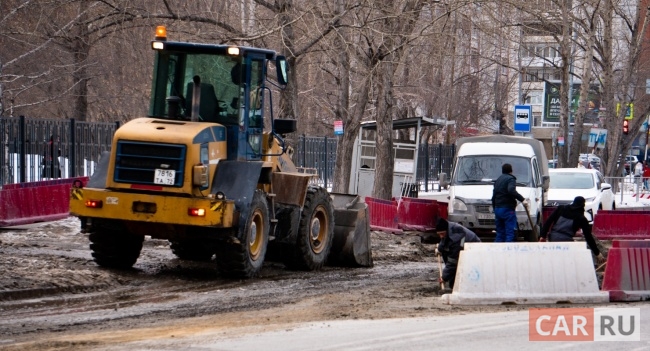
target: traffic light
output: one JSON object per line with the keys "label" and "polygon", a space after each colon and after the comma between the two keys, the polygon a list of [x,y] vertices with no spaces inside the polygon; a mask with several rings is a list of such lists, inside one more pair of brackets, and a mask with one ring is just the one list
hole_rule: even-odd
{"label": "traffic light", "polygon": [[623,125],[623,134],[627,135],[629,131],[629,124],[628,120],[624,120]]}

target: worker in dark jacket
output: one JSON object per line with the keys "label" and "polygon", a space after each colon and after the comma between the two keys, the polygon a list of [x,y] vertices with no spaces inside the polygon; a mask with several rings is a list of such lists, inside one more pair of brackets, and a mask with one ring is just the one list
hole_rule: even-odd
{"label": "worker in dark jacket", "polygon": [[495,182],[493,190],[492,203],[495,216],[496,232],[495,242],[514,242],[516,238],[515,233],[517,226],[517,219],[515,209],[517,205],[517,200],[521,201],[524,206],[528,207],[528,200],[516,191],[516,177],[512,174],[513,170],[510,164],[506,163],[502,165],[502,174]]}
{"label": "worker in dark jacket", "polygon": [[541,232],[539,242],[547,241],[552,242],[572,241],[577,231],[582,230],[583,235],[589,247],[596,258],[598,263],[601,264],[605,262],[605,258],[599,250],[591,231],[591,227],[587,219],[584,215],[585,207],[585,199],[581,195],[574,198],[572,205],[558,206],[549,217],[544,224]]}
{"label": "worker in dark jacket", "polygon": [[437,251],[443,258],[445,265],[440,277],[439,281],[442,285],[448,281],[449,287],[453,288],[457,269],[460,252],[463,248],[465,242],[481,242],[475,233],[459,224],[454,222],[450,222],[443,218],[439,218],[436,225],[436,231],[440,237],[441,241],[438,245]]}

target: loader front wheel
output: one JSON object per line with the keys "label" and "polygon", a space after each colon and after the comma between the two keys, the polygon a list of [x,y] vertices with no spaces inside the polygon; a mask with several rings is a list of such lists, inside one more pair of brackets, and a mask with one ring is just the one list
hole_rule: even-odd
{"label": "loader front wheel", "polygon": [[301,215],[296,244],[290,251],[286,264],[290,269],[309,270],[316,270],[322,268],[326,262],[331,248],[334,235],[334,212],[331,198],[325,189],[318,187],[309,187]]}
{"label": "loader front wheel", "polygon": [[91,242],[90,247],[95,262],[101,266],[111,268],[126,269],[132,267],[139,257],[143,244],[144,236],[136,235],[130,233],[117,222],[110,221],[94,220],[92,227],[92,231],[89,236]]}
{"label": "loader front wheel", "polygon": [[223,242],[218,244],[217,249],[217,261],[218,267],[221,273],[226,276],[236,278],[249,278],[258,274],[263,265],[268,245],[270,224],[269,217],[268,202],[263,192],[256,189],[247,217],[241,219],[237,242]]}

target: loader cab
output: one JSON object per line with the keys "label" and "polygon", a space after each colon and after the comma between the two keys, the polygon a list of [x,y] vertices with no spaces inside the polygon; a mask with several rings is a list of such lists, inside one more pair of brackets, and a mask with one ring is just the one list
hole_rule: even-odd
{"label": "loader cab", "polygon": [[159,27],[152,47],[155,52],[154,68],[149,113],[149,117],[181,121],[218,123],[226,128],[227,150],[228,160],[237,160],[241,161],[260,160],[262,155],[262,136],[265,127],[265,114],[271,119],[266,125],[269,130],[273,124],[270,89],[266,87],[267,79],[267,64],[269,60],[274,61],[278,70],[278,83],[282,86],[286,85],[286,61],[284,57],[276,55],[275,51],[256,48],[166,41],[166,32]]}

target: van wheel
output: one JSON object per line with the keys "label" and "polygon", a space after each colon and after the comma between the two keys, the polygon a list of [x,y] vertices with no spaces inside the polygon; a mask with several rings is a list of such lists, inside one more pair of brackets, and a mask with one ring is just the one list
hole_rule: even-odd
{"label": "van wheel", "polygon": [[325,264],[329,255],[334,235],[334,213],[332,201],[330,195],[324,188],[318,187],[309,187],[304,206],[301,214],[296,245],[289,250],[291,251],[284,263],[291,269],[307,270],[316,270],[322,268]]}
{"label": "van wheel", "polygon": [[260,190],[255,190],[247,218],[241,218],[239,232],[237,236],[239,242],[222,242],[217,245],[217,255],[216,257],[219,271],[226,276],[236,278],[249,278],[257,275],[261,269],[264,262],[268,244],[270,224],[269,217],[268,203],[264,193]]}

